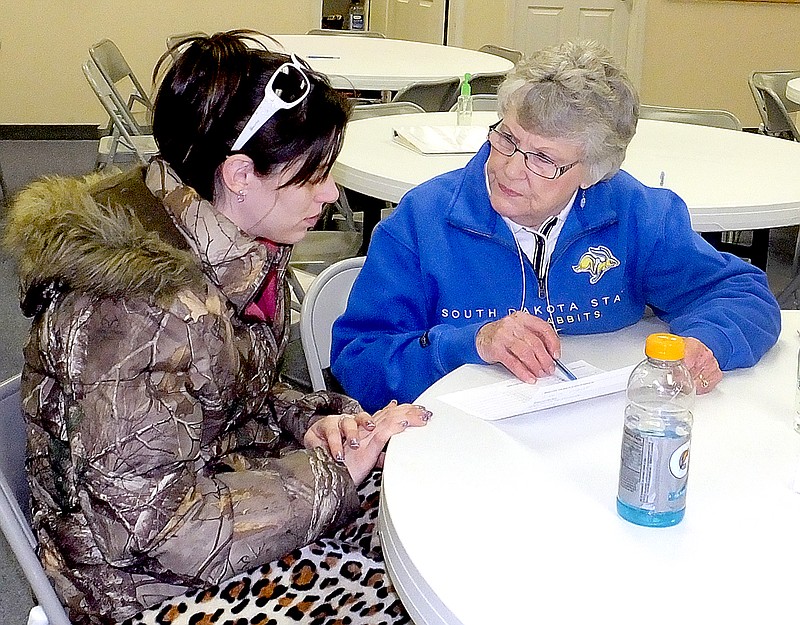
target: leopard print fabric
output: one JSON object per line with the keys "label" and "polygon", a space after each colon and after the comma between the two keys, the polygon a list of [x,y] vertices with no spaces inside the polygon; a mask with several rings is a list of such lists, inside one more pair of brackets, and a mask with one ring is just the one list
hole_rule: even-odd
{"label": "leopard print fabric", "polygon": [[374,471],[359,488],[361,511],[355,519],[329,537],[320,539],[254,571],[239,575],[221,584],[190,592],[160,604],[124,621],[121,625],[325,625],[399,625],[411,623],[386,573],[376,529],[381,477],[380,471]]}

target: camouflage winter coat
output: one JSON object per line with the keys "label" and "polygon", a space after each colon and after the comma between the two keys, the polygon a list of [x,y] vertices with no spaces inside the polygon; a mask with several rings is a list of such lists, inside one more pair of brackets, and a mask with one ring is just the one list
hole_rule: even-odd
{"label": "camouflage winter coat", "polygon": [[[286,343],[289,314],[285,274],[290,248],[271,249],[247,236],[179,181],[166,165],[156,160],[149,168],[94,182],[65,179],[47,179],[27,189],[12,208],[5,243],[19,261],[23,311],[33,318],[22,383],[23,407],[29,421],[28,461],[34,525],[43,562],[75,624],[116,622],[166,598],[272,561],[342,523],[358,506],[355,487],[346,470],[321,449],[306,451],[298,444],[311,421],[323,414],[355,411],[358,404],[342,396],[320,393],[305,396],[277,385],[278,364]],[[279,279],[274,323],[250,312],[269,275]]]}

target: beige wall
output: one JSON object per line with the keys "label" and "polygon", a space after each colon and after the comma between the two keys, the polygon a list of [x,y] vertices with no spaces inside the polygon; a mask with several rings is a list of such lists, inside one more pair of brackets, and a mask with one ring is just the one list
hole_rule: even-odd
{"label": "beige wall", "polygon": [[477,49],[483,45],[490,44],[511,46],[511,33],[507,31],[507,15],[513,12],[514,0],[497,0],[483,2],[479,0],[459,0],[465,5],[464,12],[464,25],[461,31],[463,38],[462,47]]}
{"label": "beige wall", "polygon": [[73,0],[8,0],[0,13],[0,123],[100,123],[108,119],[81,72],[81,65],[87,57],[89,46],[103,38],[110,38],[118,45],[139,79],[149,88],[152,67],[165,49],[165,39],[172,34],[199,30],[210,32],[233,28],[247,28],[276,33],[301,33],[320,24],[321,0],[263,0],[258,2],[238,0],[106,0],[99,2],[80,2]]}
{"label": "beige wall", "polygon": [[[642,102],[671,106],[703,108],[725,108],[737,115],[745,126],[757,126],[760,119],[747,83],[750,72],[758,70],[800,69],[800,3],[749,2],[717,0],[648,0],[640,90]],[[498,18],[496,2],[503,2],[507,12],[515,5],[515,0],[497,0],[490,2],[479,0],[461,0],[467,3],[463,46],[476,48],[486,43],[510,44],[511,36],[505,28],[504,20]]]}
{"label": "beige wall", "polygon": [[[244,2],[240,1],[180,0],[123,2],[114,0],[98,3],[81,3],[73,1],[27,0],[4,7],[0,25],[0,123],[102,123],[105,117],[79,70],[91,44],[106,36],[118,44],[140,78],[149,82],[150,69],[163,51],[167,35],[194,30],[213,31],[241,26],[276,33],[300,33],[319,24],[321,0]],[[800,4],[711,0],[648,0],[641,93],[646,103],[692,107],[725,108],[735,113],[746,126],[757,126],[759,119],[746,80],[752,70],[800,69],[800,37],[789,35],[800,31]],[[464,47],[476,48],[486,43],[509,44],[507,15],[516,0],[451,0],[462,23],[454,25]],[[378,25],[387,0],[373,0],[373,29]]]}
{"label": "beige wall", "polygon": [[650,0],[647,18],[644,73],[641,88],[643,101],[653,104],[727,109],[737,115],[745,126],[757,126],[760,119],[746,80],[752,71],[800,69],[800,4],[729,1],[665,0]]}

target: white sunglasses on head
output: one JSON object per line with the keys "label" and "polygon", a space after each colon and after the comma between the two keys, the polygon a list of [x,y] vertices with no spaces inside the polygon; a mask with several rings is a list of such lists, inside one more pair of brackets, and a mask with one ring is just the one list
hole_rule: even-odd
{"label": "white sunglasses on head", "polygon": [[[310,91],[311,83],[303,65],[295,55],[291,53],[291,61],[283,64],[273,73],[265,87],[264,97],[233,144],[231,151],[240,150],[256,133],[265,124],[280,110],[293,108],[303,101]],[[279,84],[275,84],[277,80],[281,80]]]}

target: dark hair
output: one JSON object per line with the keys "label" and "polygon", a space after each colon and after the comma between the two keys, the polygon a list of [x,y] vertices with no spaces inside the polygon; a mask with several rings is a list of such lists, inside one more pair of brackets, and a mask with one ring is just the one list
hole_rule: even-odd
{"label": "dark hair", "polygon": [[[288,55],[267,50],[263,42],[269,38],[254,31],[237,30],[186,39],[161,57],[154,71],[154,79],[161,71],[165,62],[180,53],[164,75],[155,98],[153,118],[153,134],[161,155],[183,181],[208,200],[213,200],[216,171],[231,153],[232,145],[264,96],[265,86],[276,69],[291,59]],[[309,95],[297,106],[279,111],[238,151],[251,157],[258,175],[268,175],[283,167],[298,164],[297,170],[285,186],[319,181],[327,176],[340,150],[350,107],[346,98],[333,90],[326,77],[310,69],[305,70],[311,83]]]}

